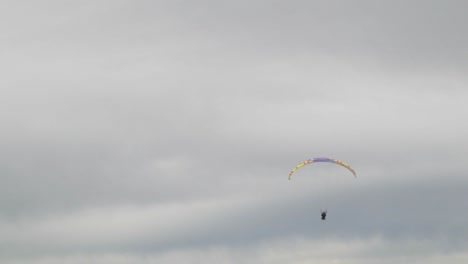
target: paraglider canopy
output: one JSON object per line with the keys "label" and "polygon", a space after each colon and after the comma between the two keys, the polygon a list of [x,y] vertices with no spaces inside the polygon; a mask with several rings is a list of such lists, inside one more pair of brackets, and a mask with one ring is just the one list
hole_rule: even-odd
{"label": "paraglider canopy", "polygon": [[354,169],[348,164],[342,161],[335,159],[324,157],[316,157],[318,158],[309,159],[302,162],[297,165],[291,170],[288,177],[289,179],[290,180],[295,171],[301,167],[308,164],[318,162],[326,162],[333,163],[337,164],[346,168],[353,173],[354,177],[356,177],[356,173]]}

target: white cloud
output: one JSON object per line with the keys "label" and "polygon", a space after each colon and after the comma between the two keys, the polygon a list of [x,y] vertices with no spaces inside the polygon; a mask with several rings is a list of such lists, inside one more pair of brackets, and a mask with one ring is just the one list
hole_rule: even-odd
{"label": "white cloud", "polygon": [[120,263],[124,264],[131,263],[195,263],[213,264],[218,263],[222,264],[241,263],[291,263],[295,264],[316,263],[328,264],[347,263],[372,263],[383,264],[399,262],[426,263],[437,263],[446,262],[460,264],[468,260],[468,251],[445,251],[440,249],[443,245],[443,241],[402,240],[398,241],[386,241],[379,238],[373,238],[366,240],[343,240],[329,239],[325,241],[314,241],[294,238],[273,241],[257,244],[250,244],[232,248],[225,247],[190,248],[154,253],[139,254],[115,253],[80,255],[71,255],[59,257],[45,257],[34,259],[7,260],[3,263],[11,264],[70,263]]}

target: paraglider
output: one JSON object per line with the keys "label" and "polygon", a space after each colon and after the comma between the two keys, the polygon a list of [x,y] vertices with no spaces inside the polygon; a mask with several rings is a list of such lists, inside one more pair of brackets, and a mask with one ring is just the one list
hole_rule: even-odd
{"label": "paraglider", "polygon": [[321,211],[321,220],[326,220],[327,210],[323,211]]}
{"label": "paraglider", "polygon": [[[353,174],[356,179],[356,173],[354,169],[348,164],[342,161],[335,159],[323,157],[319,157],[317,158],[309,159],[302,162],[297,165],[291,170],[289,174],[288,179],[291,180],[292,175],[300,168],[305,165],[312,163],[321,162],[325,162],[334,163],[346,168],[347,169]],[[327,210],[323,211],[321,209],[321,220],[326,220],[327,212]]]}

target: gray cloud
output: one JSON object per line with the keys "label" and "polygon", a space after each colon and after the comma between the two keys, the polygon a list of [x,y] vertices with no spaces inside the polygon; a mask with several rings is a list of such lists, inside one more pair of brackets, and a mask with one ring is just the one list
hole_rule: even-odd
{"label": "gray cloud", "polygon": [[[312,258],[327,264],[334,261],[332,252],[361,264],[368,256],[378,263],[394,261],[462,263],[466,258],[466,220],[464,194],[468,186],[464,177],[468,127],[463,121],[468,112],[466,105],[466,64],[465,3],[454,1],[397,1],[377,3],[369,1],[292,1],[251,1],[190,3],[186,1],[100,1],[73,3],[54,1],[39,4],[4,1],[0,13],[2,71],[0,105],[1,136],[0,141],[0,218],[2,263],[107,262],[117,263],[146,262],[197,263],[200,254],[209,256],[212,263],[248,263],[301,262]],[[341,179],[342,167],[318,166],[304,168],[293,181],[287,181],[287,172],[301,160],[316,156],[331,156],[345,160],[357,168],[358,179]],[[331,215],[325,224],[320,222],[317,211],[326,205]],[[298,248],[289,253],[277,250],[294,240]],[[331,242],[310,254],[303,253],[325,241]],[[356,241],[357,247],[343,247],[350,241]],[[413,256],[399,244],[417,252]]]}

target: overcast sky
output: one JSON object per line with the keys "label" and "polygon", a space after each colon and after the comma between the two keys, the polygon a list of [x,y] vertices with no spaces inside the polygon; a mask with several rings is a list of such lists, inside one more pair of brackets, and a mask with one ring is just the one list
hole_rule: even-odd
{"label": "overcast sky", "polygon": [[[466,1],[399,1],[350,0],[336,1],[267,0],[209,1],[149,1],[143,0],[25,1],[1,0],[0,9],[0,262],[8,264],[100,263],[104,264],[157,263],[185,264],[278,263],[371,263],[376,264],[399,263],[468,263],[468,179],[466,173],[468,150],[468,21]],[[324,156],[340,159],[352,165],[358,174],[356,180],[346,169],[330,164],[314,164],[301,168],[289,182],[288,173],[299,161]],[[320,221],[320,210],[327,208],[327,221]]]}

